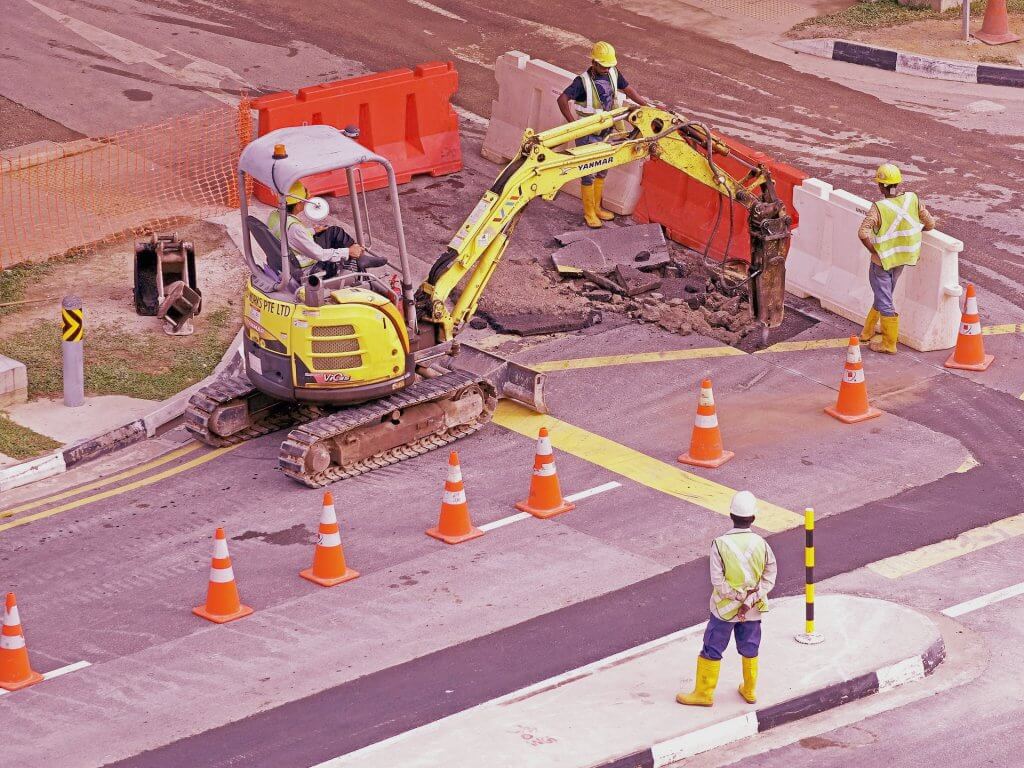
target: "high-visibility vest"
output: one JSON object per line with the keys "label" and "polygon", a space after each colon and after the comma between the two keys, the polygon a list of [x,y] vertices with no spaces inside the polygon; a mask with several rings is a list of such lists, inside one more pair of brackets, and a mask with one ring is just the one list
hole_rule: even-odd
{"label": "high-visibility vest", "polygon": [[[581,115],[591,115],[605,110],[601,101],[598,88],[588,69],[580,75],[585,91],[584,99],[576,102],[576,112]],[[608,72],[609,81],[613,89],[612,106],[616,105],[616,98],[619,93],[617,85],[618,79],[618,73],[616,67],[611,67]]]}
{"label": "high-visibility vest", "polygon": [[[723,562],[725,579],[733,589],[744,594],[757,588],[765,568],[767,557],[767,544],[765,540],[753,532],[725,534],[716,538],[715,543]],[[717,609],[720,617],[727,621],[733,619],[738,613],[743,602],[722,596],[716,590],[714,595]],[[762,598],[757,604],[757,609],[762,612],[768,612],[768,602]]]}
{"label": "high-visibility vest", "polygon": [[889,270],[902,265],[915,265],[920,255],[923,227],[919,213],[919,200],[915,193],[907,192],[892,198],[886,198],[875,203],[879,211],[881,222],[877,233],[872,238],[878,256],[884,269]]}
{"label": "high-visibility vest", "polygon": [[[282,233],[280,225],[280,215],[279,211],[275,209],[269,215],[267,221],[267,226],[270,231],[280,241],[282,238]],[[315,259],[310,258],[299,252],[294,248],[289,245],[289,251],[296,259],[302,269],[305,269],[317,263]],[[287,223],[289,230],[292,226],[297,225],[308,232],[309,231],[296,216],[287,215]]]}

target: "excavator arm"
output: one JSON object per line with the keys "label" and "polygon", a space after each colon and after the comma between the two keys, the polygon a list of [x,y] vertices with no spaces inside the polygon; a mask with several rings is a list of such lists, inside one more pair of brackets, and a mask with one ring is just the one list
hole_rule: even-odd
{"label": "excavator arm", "polygon": [[[656,157],[746,208],[751,236],[751,261],[741,277],[749,281],[752,312],[766,329],[781,324],[783,312],[784,270],[791,220],[777,195],[768,169],[738,160],[750,169],[743,179],[734,178],[716,165],[715,154],[725,156],[731,151],[703,125],[654,107],[624,107],[602,112],[541,133],[526,131],[520,153],[501,173],[456,233],[445,252],[435,263],[416,295],[418,317],[437,326],[437,342],[451,341],[473,314],[527,204],[538,196],[551,201],[566,182],[649,157]],[[605,140],[577,147],[571,144],[577,139],[613,130]],[[462,291],[452,305],[450,298],[463,282]]]}

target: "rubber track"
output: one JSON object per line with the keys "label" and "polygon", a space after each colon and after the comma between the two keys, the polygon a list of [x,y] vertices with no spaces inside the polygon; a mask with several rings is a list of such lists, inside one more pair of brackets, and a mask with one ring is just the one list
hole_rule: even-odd
{"label": "rubber track", "polygon": [[236,399],[243,399],[257,392],[248,377],[243,374],[224,377],[201,389],[191,397],[185,415],[185,428],[198,440],[210,446],[219,447],[237,444],[296,424],[315,419],[323,413],[321,409],[284,404],[266,413],[263,419],[227,437],[213,434],[209,428],[209,420],[216,408]]}
{"label": "rubber track", "polygon": [[[386,398],[346,409],[295,428],[282,443],[278,466],[290,477],[310,487],[316,488],[424,454],[477,431],[490,421],[497,402],[497,396],[492,386],[485,379],[461,372],[450,372],[435,378],[421,380],[402,391]],[[484,410],[473,423],[459,425],[345,466],[332,466],[320,473],[309,475],[305,469],[305,457],[311,447],[318,442],[340,435],[364,425],[377,422],[395,410],[403,410],[419,404],[443,399],[470,385],[477,385],[482,389],[485,397]]]}

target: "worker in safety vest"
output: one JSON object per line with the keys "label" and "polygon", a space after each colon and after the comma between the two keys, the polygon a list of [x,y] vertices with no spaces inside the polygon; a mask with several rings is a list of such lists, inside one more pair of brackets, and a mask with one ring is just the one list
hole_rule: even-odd
{"label": "worker in safety vest", "polygon": [[[303,224],[298,217],[302,212],[309,193],[301,182],[294,182],[286,198],[288,243],[289,251],[297,260],[300,267],[305,270],[319,263],[324,266],[324,272],[327,277],[336,276],[342,268],[355,271],[358,260],[364,249],[340,226],[330,226],[319,228],[315,231]],[[267,226],[271,233],[280,240],[282,236],[279,211],[275,209],[268,215]]]}
{"label": "worker in safety vest", "polygon": [[[570,122],[603,111],[611,110],[622,104],[623,95],[642,107],[648,103],[626,80],[618,70],[615,50],[611,44],[601,41],[593,46],[590,67],[574,79],[556,100],[564,118]],[[603,222],[614,219],[613,213],[601,207],[604,181],[607,174],[607,170],[581,177],[581,197],[583,202],[585,223],[594,229],[603,226]],[[581,146],[602,141],[611,130],[577,139],[576,145]]]}
{"label": "worker in safety vest", "polygon": [[743,683],[738,688],[740,695],[749,703],[755,703],[759,645],[761,637],[761,615],[768,610],[767,596],[776,582],[777,570],[775,557],[769,545],[762,537],[750,530],[755,518],[757,499],[748,491],[740,491],[733,496],[730,509],[733,528],[713,541],[710,554],[710,571],[713,590],[710,602],[710,618],[703,637],[703,647],[698,658],[695,686],[691,693],[677,695],[677,701],[684,705],[712,706],[723,654],[731,636],[735,632],[737,650],[742,658]]}
{"label": "worker in safety vest", "polygon": [[[934,229],[936,222],[915,193],[897,191],[902,178],[900,169],[894,164],[886,163],[877,168],[875,179],[884,198],[872,204],[858,231],[859,238],[870,253],[869,282],[875,297],[859,339],[875,351],[893,354],[897,353],[897,345],[899,317],[893,303],[893,293],[904,266],[916,266],[921,250],[921,232]],[[876,325],[880,321],[881,337],[876,340]]]}

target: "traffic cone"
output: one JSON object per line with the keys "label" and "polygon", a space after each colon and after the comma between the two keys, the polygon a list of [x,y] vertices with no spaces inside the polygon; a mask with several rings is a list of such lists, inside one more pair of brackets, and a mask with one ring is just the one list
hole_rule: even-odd
{"label": "traffic cone", "polygon": [[253,609],[240,603],[223,528],[217,528],[215,534],[215,544],[212,560],[206,604],[193,609],[193,613],[210,621],[221,624],[238,619],[253,613]]}
{"label": "traffic cone", "polygon": [[715,407],[711,379],[703,379],[701,386],[694,426],[692,431],[689,451],[677,457],[679,463],[708,468],[717,468],[735,456],[734,452],[724,450]]}
{"label": "traffic cone", "polygon": [[359,577],[359,572],[347,567],[341,543],[339,527],[332,495],[329,491],[324,493],[322,511],[319,524],[319,532],[312,567],[300,572],[300,576],[323,586],[330,587]]}
{"label": "traffic cone", "polygon": [[2,630],[0,634],[0,688],[10,691],[15,691],[40,682],[45,678],[31,669],[26,645],[22,630],[14,592],[8,592],[6,599]]}
{"label": "traffic cone", "polygon": [[529,493],[527,500],[515,503],[515,508],[541,519],[546,519],[575,509],[575,504],[566,502],[562,496],[549,435],[547,427],[540,427]]}
{"label": "traffic cone", "polygon": [[1010,32],[1008,21],[1007,0],[988,0],[981,30],[975,33],[974,37],[989,45],[997,45],[1018,41],[1019,37]]}
{"label": "traffic cone", "polygon": [[956,346],[953,352],[943,365],[948,368],[976,371],[985,371],[994,360],[994,356],[985,354],[976,294],[973,284],[967,284],[965,304],[960,325]]}
{"label": "traffic cone", "polygon": [[869,405],[858,336],[850,336],[843,378],[841,382],[836,405],[824,408],[826,413],[847,424],[855,423],[880,416],[881,411]]}
{"label": "traffic cone", "polygon": [[456,544],[482,536],[484,532],[472,526],[457,452],[453,450],[450,454],[448,474],[445,485],[438,525],[426,531],[427,535],[450,544]]}

